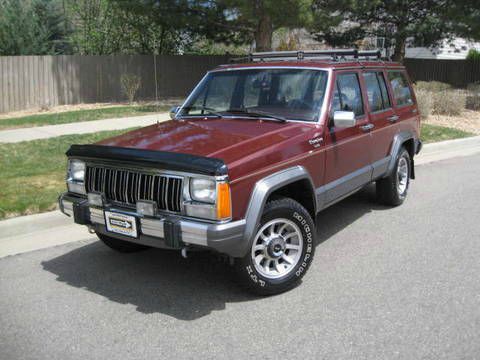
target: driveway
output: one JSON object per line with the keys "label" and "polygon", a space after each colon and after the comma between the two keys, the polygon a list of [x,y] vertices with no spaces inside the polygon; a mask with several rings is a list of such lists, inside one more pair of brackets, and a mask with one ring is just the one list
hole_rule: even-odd
{"label": "driveway", "polygon": [[115,253],[94,240],[84,240],[0,259],[0,359],[57,359],[248,358],[375,359],[471,359],[480,357],[480,154],[418,166],[407,202],[399,208],[387,208],[376,205],[372,186],[318,215],[319,230],[316,257],[301,286],[283,295],[265,298],[254,297],[240,290],[232,281],[229,267],[209,254],[197,254],[185,261],[178,253],[155,250],[129,255]]}

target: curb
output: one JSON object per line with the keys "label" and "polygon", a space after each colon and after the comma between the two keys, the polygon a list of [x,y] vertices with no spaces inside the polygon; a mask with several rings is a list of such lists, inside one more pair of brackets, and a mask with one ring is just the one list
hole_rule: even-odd
{"label": "curb", "polygon": [[424,145],[419,155],[415,159],[415,164],[420,165],[438,161],[445,160],[457,157],[461,157],[473,155],[480,152],[480,136],[476,136],[467,138],[448,140]]}

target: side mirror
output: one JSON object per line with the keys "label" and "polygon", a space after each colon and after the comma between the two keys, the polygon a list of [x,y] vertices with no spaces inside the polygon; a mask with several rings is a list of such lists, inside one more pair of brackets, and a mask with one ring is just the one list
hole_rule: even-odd
{"label": "side mirror", "polygon": [[175,119],[177,114],[180,109],[180,106],[173,106],[170,110],[169,114],[171,119],[173,120]]}
{"label": "side mirror", "polygon": [[356,124],[355,112],[345,111],[335,111],[334,113],[333,120],[334,126],[340,128],[345,128],[354,127]]}

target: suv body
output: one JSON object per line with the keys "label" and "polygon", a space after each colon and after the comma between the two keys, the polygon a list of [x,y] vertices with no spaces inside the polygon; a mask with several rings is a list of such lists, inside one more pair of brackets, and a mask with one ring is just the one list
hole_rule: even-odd
{"label": "suv body", "polygon": [[410,178],[414,178],[413,158],[420,150],[418,110],[413,89],[403,66],[397,63],[357,58],[357,52],[354,59],[287,59],[218,66],[206,75],[181,107],[173,110],[172,120],[129,132],[93,145],[72,145],[69,150],[68,191],[59,197],[60,209],[77,223],[86,225],[109,246],[121,251],[133,251],[146,246],[187,250],[195,248],[212,249],[233,258],[244,283],[259,293],[276,293],[293,287],[304,274],[313,258],[315,234],[315,214],[376,180],[380,201],[397,206],[405,199]]}

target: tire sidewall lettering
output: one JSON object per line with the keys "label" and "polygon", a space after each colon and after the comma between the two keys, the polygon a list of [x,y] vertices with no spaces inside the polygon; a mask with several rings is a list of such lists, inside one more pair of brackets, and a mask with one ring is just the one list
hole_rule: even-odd
{"label": "tire sidewall lettering", "polygon": [[[296,220],[303,230],[304,240],[306,243],[305,249],[305,253],[303,258],[294,274],[299,277],[305,272],[310,260],[313,247],[313,236],[310,225],[306,219],[302,215],[295,211],[294,210],[292,218]],[[266,282],[260,278],[249,264],[246,268],[248,274],[253,282],[258,284],[263,287],[266,285]]]}

